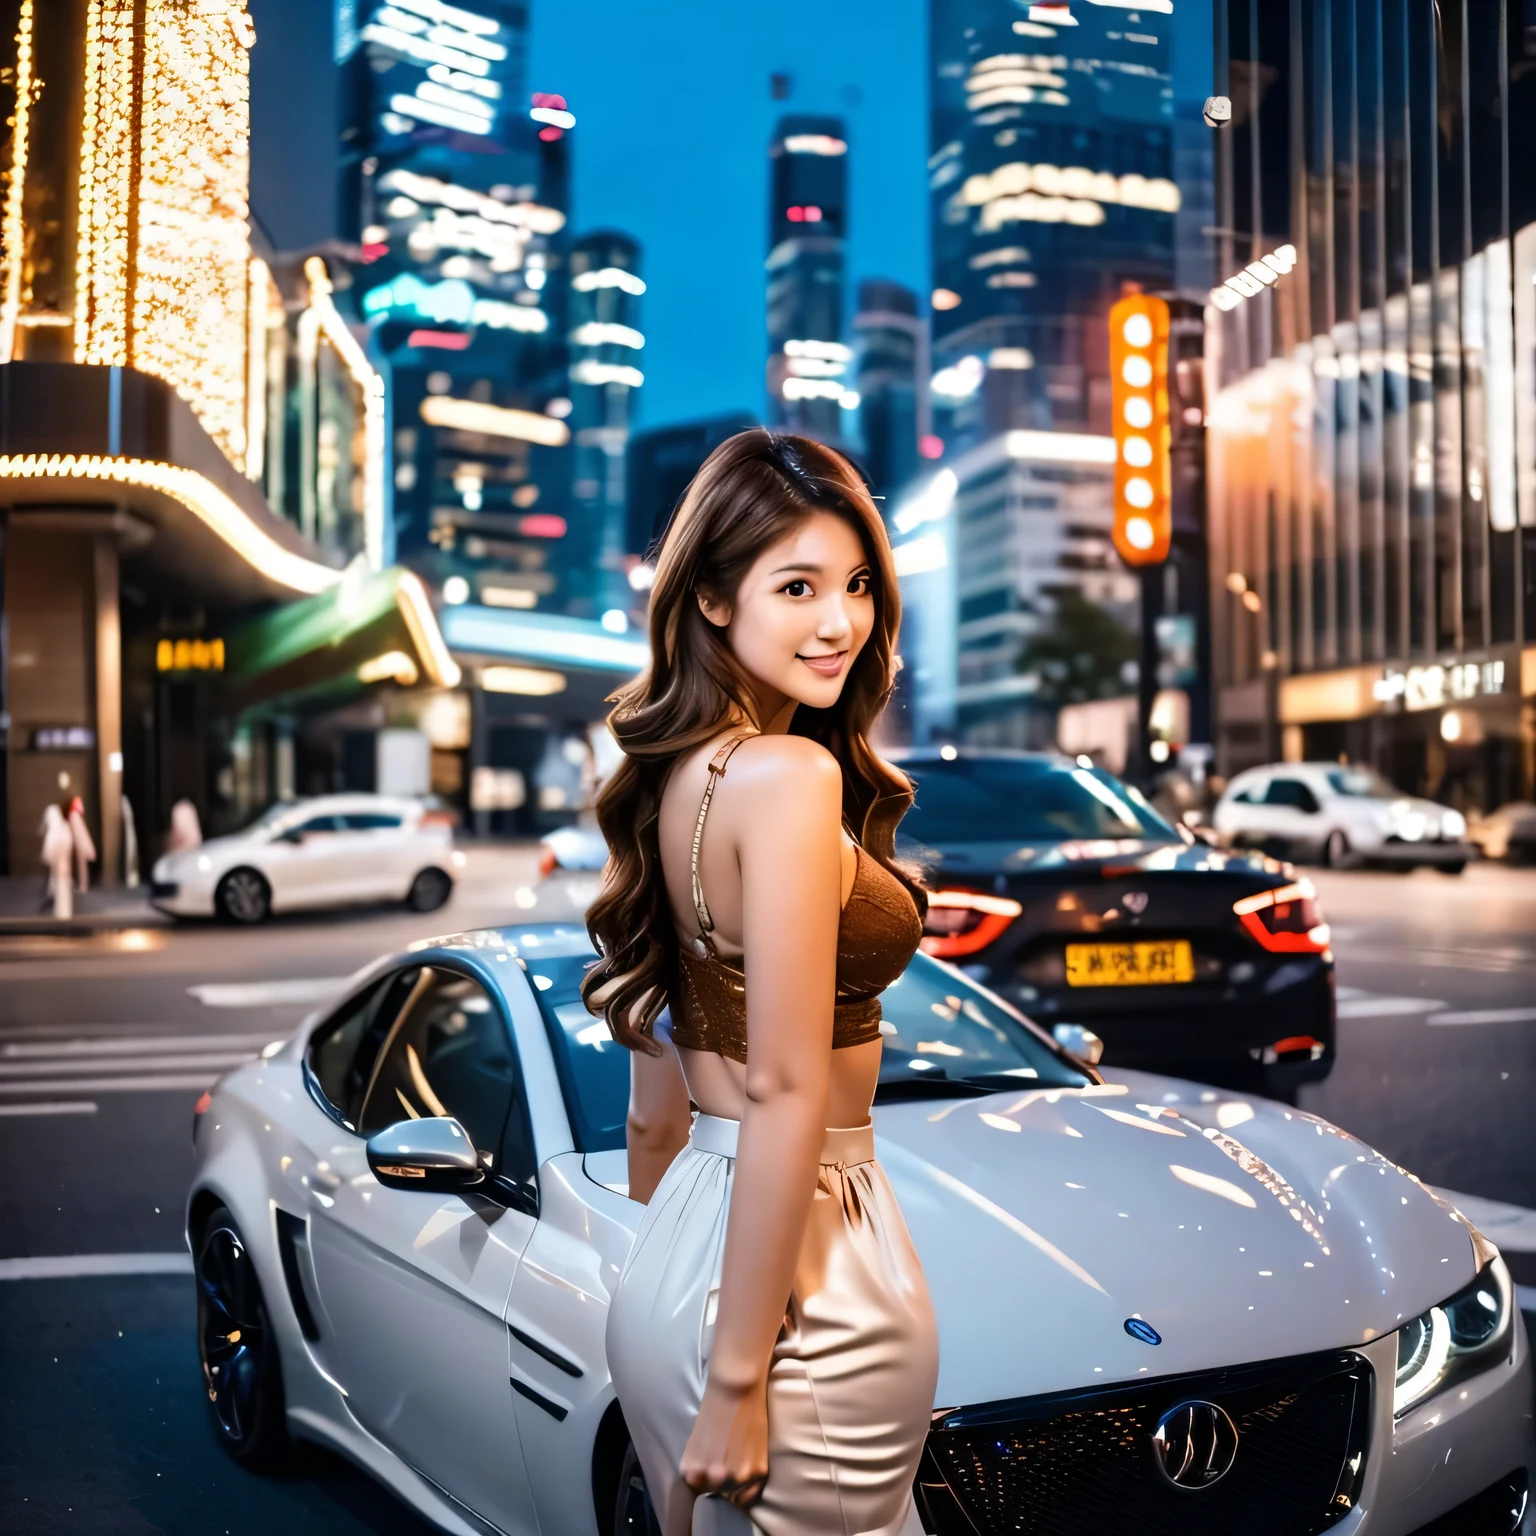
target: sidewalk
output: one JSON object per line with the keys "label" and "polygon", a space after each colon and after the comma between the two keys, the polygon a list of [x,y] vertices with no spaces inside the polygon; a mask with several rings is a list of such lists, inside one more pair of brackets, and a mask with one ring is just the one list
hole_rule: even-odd
{"label": "sidewalk", "polygon": [[170,920],[150,907],[147,885],[132,889],[93,889],[75,896],[75,917],[65,920],[55,919],[45,893],[44,878],[40,875],[0,877],[0,934],[86,935],[118,929],[168,925]]}

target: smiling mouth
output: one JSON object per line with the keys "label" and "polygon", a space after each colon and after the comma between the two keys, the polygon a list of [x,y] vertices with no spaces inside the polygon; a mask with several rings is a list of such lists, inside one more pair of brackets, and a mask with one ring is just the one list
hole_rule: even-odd
{"label": "smiling mouth", "polygon": [[797,658],[814,671],[829,677],[836,676],[842,669],[847,657],[847,652],[843,651],[824,655],[808,656],[797,653]]}

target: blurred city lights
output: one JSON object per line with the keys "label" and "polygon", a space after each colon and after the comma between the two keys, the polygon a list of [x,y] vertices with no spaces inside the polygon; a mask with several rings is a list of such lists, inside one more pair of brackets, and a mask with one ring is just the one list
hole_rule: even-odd
{"label": "blurred city lights", "polygon": [[468,602],[471,592],[468,580],[462,575],[455,574],[448,577],[442,585],[442,597],[445,604],[456,605]]}

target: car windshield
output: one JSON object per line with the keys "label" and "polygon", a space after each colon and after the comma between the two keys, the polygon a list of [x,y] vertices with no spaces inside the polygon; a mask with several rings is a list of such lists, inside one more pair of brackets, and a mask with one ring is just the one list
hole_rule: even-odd
{"label": "car windshield", "polygon": [[1330,770],[1326,773],[1327,781],[1335,793],[1342,796],[1368,798],[1397,798],[1400,793],[1389,781],[1374,769],[1365,767]]}
{"label": "car windshield", "polygon": [[1076,840],[1141,838],[1162,841],[1179,841],[1176,831],[1138,793],[1104,771],[1050,758],[981,757],[905,762],[901,765],[916,782],[916,800],[898,829],[902,840],[934,845],[988,841],[1052,843]]}
{"label": "car windshield", "polygon": [[298,809],[297,803],[292,801],[280,801],[271,806],[243,829],[243,835],[258,835],[268,833],[280,824],[291,818]]}
{"label": "car windshield", "polygon": [[[1012,1008],[950,968],[920,953],[882,998],[883,1018],[897,1032],[885,1036],[877,1099],[954,1096],[1019,1087],[1084,1087],[1091,1079],[1068,1062]],[[588,1014],[579,997],[580,980],[593,958],[591,949],[565,944],[534,948],[519,944],[553,1044],[579,1150],[586,1151],[623,1149],[629,1092],[629,1053],[613,1041],[604,1022]]]}

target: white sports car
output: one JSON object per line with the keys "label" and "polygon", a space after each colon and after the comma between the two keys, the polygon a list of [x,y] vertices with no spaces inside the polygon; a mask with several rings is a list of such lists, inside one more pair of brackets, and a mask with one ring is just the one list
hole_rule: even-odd
{"label": "white sports car", "polygon": [[[1135,1072],[1100,1074],[951,968],[920,954],[885,999],[889,1033],[875,1114],[878,1148],[913,1231],[938,1310],[942,1362],[933,1425],[916,1492],[932,1533],[1234,1533],[1281,1536],[1516,1531],[1533,1466],[1532,1381],[1525,1330],[1500,1256],[1445,1200],[1345,1132],[1296,1110]],[[446,1532],[616,1536],[655,1529],[603,1356],[606,1308],[641,1212],[625,1195],[626,1055],[582,1008],[576,988],[593,951],[580,927],[545,924],[426,941],[359,974],[340,1005],[219,1082],[194,1115],[197,1169],[187,1208],[207,1394],[221,1437],[249,1465],[279,1456],[290,1432],[342,1451]]]}
{"label": "white sports car", "polygon": [[451,847],[451,826],[429,814],[419,800],[351,792],[277,804],[245,830],[161,857],[152,870],[151,901],[172,916],[219,917],[238,924],[260,923],[274,912],[374,901],[404,901],[417,912],[433,911],[450,899],[454,870],[463,859]]}

